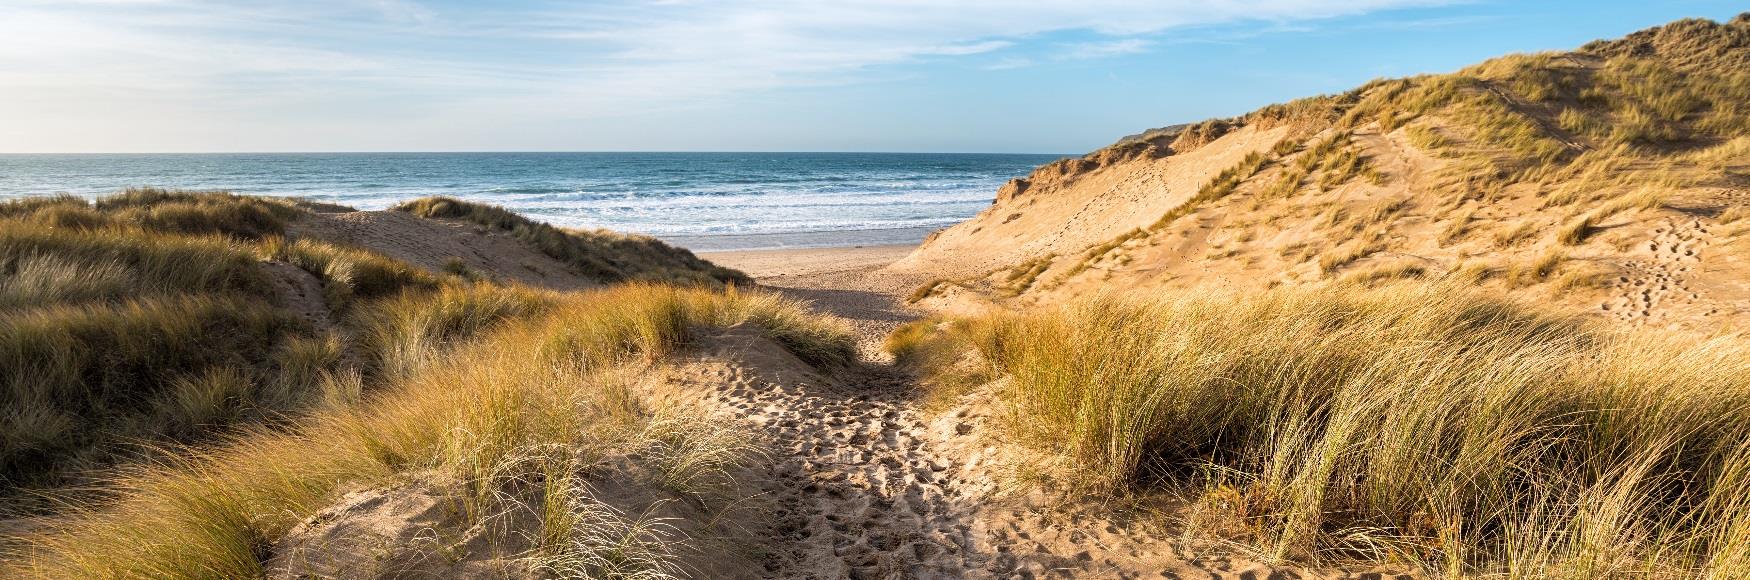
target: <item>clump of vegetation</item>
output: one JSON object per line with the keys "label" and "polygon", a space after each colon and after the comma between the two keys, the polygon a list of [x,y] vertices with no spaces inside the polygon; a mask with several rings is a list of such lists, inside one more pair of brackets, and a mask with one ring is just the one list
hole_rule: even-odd
{"label": "clump of vegetation", "polygon": [[[1441,284],[1401,283],[1370,290],[1346,284],[1239,294],[1211,292],[1158,301],[1092,300],[1043,311],[992,314],[933,327],[959,338],[938,343],[972,354],[1005,380],[994,383],[1004,437],[1061,457],[1065,468],[1048,471],[1060,481],[1097,494],[1167,489],[1191,498],[1196,529],[1216,530],[1278,557],[1406,560],[1450,576],[1494,574],[1736,576],[1749,572],[1750,429],[1742,402],[1750,393],[1750,346],[1741,337],[1618,332]],[[913,352],[932,339],[909,337]]]}
{"label": "clump of vegetation", "polygon": [[1417,261],[1397,260],[1376,265],[1349,273],[1341,278],[1344,283],[1357,284],[1367,286],[1375,285],[1382,282],[1395,280],[1423,278],[1428,274],[1427,268]]}
{"label": "clump of vegetation", "polygon": [[1475,219],[1475,209],[1468,210],[1453,217],[1441,231],[1437,241],[1443,246],[1448,245],[1461,239],[1468,234]]}
{"label": "clump of vegetation", "polygon": [[1410,140],[1411,144],[1424,151],[1438,151],[1450,144],[1450,140],[1435,127],[1427,125],[1413,125],[1405,129],[1405,135]]}
{"label": "clump of vegetation", "polygon": [[1515,288],[1529,286],[1540,283],[1548,279],[1566,259],[1566,255],[1559,249],[1552,248],[1532,259],[1516,263],[1507,270],[1506,279],[1508,286]]}
{"label": "clump of vegetation", "polygon": [[1571,220],[1557,231],[1557,239],[1561,244],[1571,246],[1581,244],[1595,231],[1599,218],[1598,214],[1588,213]]}
{"label": "clump of vegetation", "polygon": [[745,274],[698,258],[686,249],[673,247],[654,238],[602,230],[589,231],[559,228],[521,216],[500,207],[463,201],[446,197],[428,197],[405,202],[392,208],[421,217],[466,220],[494,230],[508,233],[526,245],[575,268],[582,274],[605,282],[642,281],[688,284],[725,284],[748,285],[752,281]]}
{"label": "clump of vegetation", "polygon": [[1319,265],[1321,272],[1328,274],[1336,272],[1349,264],[1378,252],[1383,249],[1376,239],[1358,239],[1320,254]]}
{"label": "clump of vegetation", "polygon": [[1080,259],[1066,271],[1053,280],[1052,285],[1058,285],[1086,271],[1109,254],[1132,240],[1148,238],[1152,233],[1148,230],[1137,228],[1120,235],[1112,239],[1090,247],[1082,252]]}
{"label": "clump of vegetation", "polygon": [[1034,285],[1040,275],[1050,268],[1056,258],[1056,254],[1047,254],[1032,259],[1017,265],[1009,270],[1004,276],[1005,294],[1009,296],[1017,296],[1024,293]]}
{"label": "clump of vegetation", "polygon": [[945,279],[933,279],[915,288],[913,292],[907,296],[906,303],[915,303],[935,295],[945,287],[952,284],[952,281]]}
{"label": "clump of vegetation", "polygon": [[1511,247],[1530,237],[1535,231],[1535,225],[1531,220],[1525,219],[1517,222],[1513,225],[1496,231],[1493,237],[1495,244],[1499,247]]}

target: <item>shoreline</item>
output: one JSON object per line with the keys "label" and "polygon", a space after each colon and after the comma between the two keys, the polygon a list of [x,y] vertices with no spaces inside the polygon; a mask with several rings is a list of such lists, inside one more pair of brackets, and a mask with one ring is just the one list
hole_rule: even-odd
{"label": "shoreline", "polygon": [[660,235],[655,237],[667,243],[699,253],[715,253],[751,251],[810,250],[896,246],[915,247],[932,233],[950,226],[924,226],[916,227],[804,232],[686,235]]}

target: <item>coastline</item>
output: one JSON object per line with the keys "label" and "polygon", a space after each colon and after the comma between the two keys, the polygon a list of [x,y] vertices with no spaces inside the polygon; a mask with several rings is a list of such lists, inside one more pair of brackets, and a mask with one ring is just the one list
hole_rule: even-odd
{"label": "coastline", "polygon": [[661,235],[657,237],[667,243],[688,249],[696,253],[717,253],[728,252],[877,247],[894,246],[915,247],[933,232],[949,226],[939,226],[806,232],[700,235]]}

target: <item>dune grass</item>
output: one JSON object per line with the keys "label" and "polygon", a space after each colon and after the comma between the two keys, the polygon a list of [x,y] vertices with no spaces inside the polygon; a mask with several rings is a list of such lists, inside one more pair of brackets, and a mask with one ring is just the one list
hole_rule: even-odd
{"label": "dune grass", "polygon": [[1057,254],[1049,253],[1016,265],[1003,276],[1005,286],[1003,293],[1007,296],[1017,296],[1024,293],[1032,287],[1040,276],[1053,265]]}
{"label": "dune grass", "polygon": [[194,235],[219,235],[248,240],[283,234],[286,226],[303,212],[294,201],[269,198],[241,196],[222,191],[185,191],[154,188],[129,188],[117,194],[89,202],[81,198],[64,195],[0,202],[0,218],[22,219],[59,228],[94,229],[109,226],[131,226],[158,233]]}
{"label": "dune grass", "polygon": [[264,261],[286,262],[308,271],[325,295],[330,318],[342,319],[356,301],[388,298],[406,292],[428,293],[461,283],[371,253],[314,240],[287,241],[279,235],[304,212],[295,203],[212,192],[133,189],[93,201],[66,196],[0,202],[0,367],[0,494],[16,499],[20,490],[78,483],[114,463],[156,453],[154,445],[201,440],[236,425],[271,419],[325,398],[323,375],[338,371],[351,334],[326,331],[289,308]]}
{"label": "dune grass", "polygon": [[1235,295],[1210,292],[1161,301],[1091,300],[1031,313],[999,313],[934,327],[954,338],[896,337],[912,360],[955,360],[950,355],[916,353],[932,346],[973,352],[1007,381],[996,383],[1005,438],[1052,452],[1070,465],[1060,476],[1074,488],[1100,495],[1164,488],[1189,497],[1196,529],[1215,530],[1278,557],[1412,562],[1449,575],[1592,577],[1622,575],[1741,577],[1750,571],[1750,403],[1750,343],[1737,336],[1698,338],[1658,332],[1620,333],[1446,285],[1401,282],[1374,289],[1337,284]]}
{"label": "dune grass", "polygon": [[695,256],[688,250],[671,246],[654,238],[602,230],[591,231],[560,228],[532,220],[496,206],[468,202],[446,197],[428,197],[405,202],[392,208],[421,217],[463,220],[508,233],[527,245],[575,268],[582,274],[607,282],[628,281],[644,281],[689,284],[726,284],[749,285],[752,281],[739,271],[714,265]]}
{"label": "dune grass", "polygon": [[315,276],[323,282],[324,301],[331,311],[344,312],[356,301],[388,297],[410,291],[435,291],[446,283],[442,277],[397,260],[364,250],[311,239],[286,240],[277,236],[261,240],[255,251],[261,259],[289,263]]}
{"label": "dune grass", "polygon": [[[372,252],[317,239],[285,237],[286,227],[307,211],[296,201],[144,188],[91,201],[66,196],[0,201],[0,409],[0,495],[77,483],[113,463],[156,454],[153,446],[197,442],[234,427],[293,414],[323,401],[352,400],[382,377],[403,375],[427,363],[435,351],[508,321],[543,314],[556,302],[548,293],[499,287],[474,276],[428,272]],[[699,283],[706,280],[746,281],[659,242],[596,233],[580,236],[540,227],[494,207],[465,205],[491,227],[525,228],[564,248],[597,250],[618,260],[622,276]],[[305,321],[278,287],[290,283],[318,284],[326,315]],[[308,273],[312,280],[286,280],[286,270],[268,268],[268,263],[289,264]],[[815,361],[844,361],[846,350],[809,352]],[[450,216],[448,206],[428,203],[424,210]],[[802,345],[814,336],[783,337]],[[350,372],[358,380],[336,380]]]}
{"label": "dune grass", "polygon": [[[481,513],[467,504],[500,496],[493,487],[511,479],[540,480],[543,463],[524,461],[539,449],[572,449],[579,461],[630,445],[667,445],[680,455],[663,470],[665,480],[682,489],[698,483],[700,470],[721,469],[739,446],[681,426],[703,424],[698,418],[653,424],[662,415],[645,406],[637,391],[636,370],[683,346],[700,329],[749,323],[798,352],[848,352],[851,343],[841,324],[814,316],[795,303],[771,295],[634,285],[578,295],[546,294],[544,315],[518,319],[446,356],[407,357],[426,361],[391,379],[357,405],[319,411],[289,427],[246,431],[225,444],[192,449],[154,465],[130,469],[109,483],[113,497],[67,516],[65,526],[27,538],[22,548],[7,557],[12,573],[28,577],[251,577],[260,575],[264,549],[297,521],[315,511],[343,484],[376,482],[400,472],[435,472],[454,476],[469,486],[462,503],[467,513]],[[523,290],[493,299],[477,294],[446,299],[468,315],[426,316],[423,301],[409,300],[386,306],[406,337],[435,337],[457,322],[484,318],[480,304],[530,303]],[[578,564],[583,532],[600,533],[602,529],[556,529],[546,532],[553,566]],[[547,515],[574,518],[586,516],[553,508]],[[557,494],[554,501],[576,503],[576,495]],[[420,349],[435,350],[433,343],[415,341]]]}

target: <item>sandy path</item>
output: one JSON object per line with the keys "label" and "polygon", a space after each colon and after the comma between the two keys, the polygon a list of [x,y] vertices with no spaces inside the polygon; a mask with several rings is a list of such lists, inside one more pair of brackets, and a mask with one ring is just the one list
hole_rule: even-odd
{"label": "sandy path", "polygon": [[1099,510],[1066,509],[1038,496],[998,499],[1000,447],[986,428],[989,413],[975,404],[940,413],[925,412],[915,400],[916,380],[877,352],[879,343],[894,326],[924,315],[899,303],[915,282],[887,274],[879,268],[904,255],[910,247],[710,253],[701,257],[747,272],[763,285],[812,302],[817,307],[852,321],[862,338],[864,357],[856,366],[826,378],[748,337],[727,336],[693,373],[692,385],[706,389],[717,406],[756,425],[776,451],[776,474],[762,492],[777,501],[775,528],[784,551],[767,561],[768,578],[1301,578],[1344,575],[1274,567],[1217,550],[1204,555],[1187,550],[1182,539],[1157,524],[1119,521]]}
{"label": "sandy path", "polygon": [[700,257],[721,265],[742,270],[763,286],[812,302],[819,308],[851,321],[861,339],[864,356],[881,359],[878,347],[881,340],[898,325],[918,318],[925,313],[904,307],[898,299],[922,281],[885,273],[881,268],[909,254],[915,245],[844,248],[747,251],[699,253]]}

